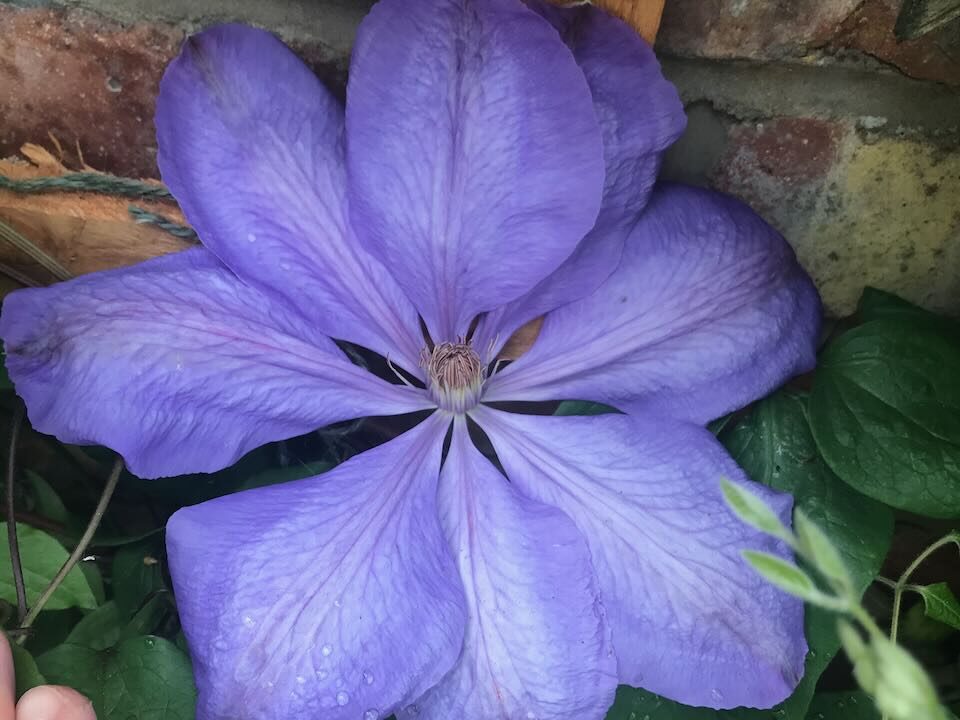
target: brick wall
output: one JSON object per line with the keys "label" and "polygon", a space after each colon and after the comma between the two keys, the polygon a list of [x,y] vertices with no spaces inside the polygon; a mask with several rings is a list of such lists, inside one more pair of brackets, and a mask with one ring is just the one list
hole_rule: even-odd
{"label": "brick wall", "polygon": [[[914,40],[898,41],[892,32],[900,0],[668,0],[657,45],[666,72],[679,87],[690,114],[689,130],[669,155],[664,170],[666,177],[713,186],[746,199],[786,235],[820,286],[830,312],[848,313],[865,283],[893,290],[927,306],[960,314],[960,20]],[[345,0],[72,0],[68,2],[0,1],[0,157],[14,153],[24,141],[49,144],[51,132],[72,156],[78,144],[90,166],[127,175],[156,176],[152,112],[159,76],[186,33],[215,20],[244,20],[278,31],[327,80],[341,89],[353,32],[370,3]]]}

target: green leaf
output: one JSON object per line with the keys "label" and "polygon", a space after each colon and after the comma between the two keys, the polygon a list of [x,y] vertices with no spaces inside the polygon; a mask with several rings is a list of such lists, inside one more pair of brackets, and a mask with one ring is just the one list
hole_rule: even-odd
{"label": "green leaf", "polygon": [[933,313],[891,293],[874,288],[867,287],[864,291],[858,304],[857,315],[861,324],[884,318],[898,318],[909,322],[926,324],[948,328],[957,322],[953,319]]}
{"label": "green leaf", "polygon": [[565,400],[560,403],[553,415],[562,416],[586,416],[603,414],[620,413],[616,408],[604,404],[587,401],[571,400]]}
{"label": "green leaf", "polygon": [[723,431],[735,418],[736,413],[730,413],[707,423],[707,428],[714,436],[719,436]]}
{"label": "green leaf", "polygon": [[845,692],[832,692],[816,693],[811,704],[807,716],[808,720],[880,720],[881,716],[868,695],[861,691],[849,691]]}
{"label": "green leaf", "polygon": [[36,662],[29,651],[14,642],[9,642],[14,665],[16,689],[16,698],[19,699],[28,689],[48,683],[38,669]]}
{"label": "green leaf", "polygon": [[870,649],[878,675],[874,697],[877,707],[892,720],[946,720],[947,714],[939,702],[932,680],[920,664],[904,649],[882,635],[873,635],[870,640]]}
{"label": "green leaf", "polygon": [[839,477],[864,494],[901,509],[933,517],[960,517],[960,335],[954,327],[901,312],[882,316],[845,333],[823,352],[810,399],[810,419],[814,437],[825,460]]}
{"label": "green leaf", "polygon": [[923,598],[926,615],[931,618],[954,628],[960,629],[960,603],[946,582],[941,582],[916,588],[916,590]]}
{"label": "green leaf", "polygon": [[98,651],[81,645],[67,644],[58,647],[37,658],[37,664],[49,682],[73,687],[91,699],[99,720],[193,720],[196,695],[189,658],[171,642],[157,637],[148,636],[129,639],[112,648]]}
{"label": "green leaf", "polygon": [[113,646],[119,641],[124,621],[115,602],[110,601],[88,614],[75,626],[66,639],[65,643],[82,645],[95,650],[102,650]]}
{"label": "green leaf", "polygon": [[168,592],[160,592],[151,597],[134,615],[122,630],[121,635],[122,639],[152,634],[171,610],[171,600]]}
{"label": "green leaf", "polygon": [[[857,591],[862,592],[872,582],[889,548],[893,527],[893,516],[889,508],[858,493],[835,477],[819,456],[806,420],[805,398],[794,393],[781,391],[755,405],[751,411],[723,434],[723,442],[734,458],[750,477],[777,490],[793,494],[797,506],[830,537],[851,574]],[[791,697],[772,710],[741,709],[722,711],[684,706],[644,691],[624,686],[620,687],[608,720],[682,720],[804,720],[818,679],[839,649],[835,613],[808,605],[805,616],[805,631],[809,647],[803,679]]]}
{"label": "green leaf", "polygon": [[77,607],[64,610],[44,611],[38,616],[27,634],[25,646],[35,657],[63,643],[73,628],[83,617],[82,613]]}
{"label": "green leaf", "polygon": [[744,522],[765,533],[781,539],[791,545],[795,542],[793,535],[783,524],[775,512],[762,500],[750,491],[723,478],[721,482],[722,493],[727,503],[736,515]]}
{"label": "green leaf", "polygon": [[[44,532],[18,522],[17,529],[21,560],[28,606],[32,606],[68,558],[68,553],[58,541]],[[80,567],[73,567],[44,608],[50,610],[59,610],[72,607],[91,609],[97,606],[94,594]],[[15,605],[17,601],[8,544],[3,540],[0,544],[0,598]],[[7,523],[0,523],[0,537],[6,539]]]}
{"label": "green leaf", "polygon": [[86,580],[94,596],[97,607],[105,602],[105,591],[102,577],[99,568],[94,561],[87,561],[81,560],[78,565]]}
{"label": "green leaf", "polygon": [[31,489],[34,502],[34,510],[37,514],[64,525],[68,525],[71,520],[71,516],[59,496],[49,483],[37,473],[28,469],[23,471]]}
{"label": "green leaf", "polygon": [[854,675],[861,688],[873,696],[879,683],[880,671],[877,659],[870,644],[864,638],[861,632],[850,622],[841,618],[837,623],[838,634],[843,648],[852,666]]}
{"label": "green leaf", "polygon": [[768,581],[786,592],[812,603],[823,606],[830,606],[829,598],[819,591],[809,576],[794,564],[775,555],[763,552],[746,550],[741,553],[750,566]]}
{"label": "green leaf", "polygon": [[859,594],[853,590],[853,582],[847,570],[839,553],[831,541],[822,530],[813,523],[801,509],[796,509],[794,522],[801,554],[827,579],[838,593],[855,602],[859,599]]}
{"label": "green leaf", "polygon": [[150,596],[159,591],[166,590],[161,566],[162,550],[159,536],[152,536],[146,540],[120,547],[115,554],[112,569],[114,599],[122,617],[129,618],[137,612]]}

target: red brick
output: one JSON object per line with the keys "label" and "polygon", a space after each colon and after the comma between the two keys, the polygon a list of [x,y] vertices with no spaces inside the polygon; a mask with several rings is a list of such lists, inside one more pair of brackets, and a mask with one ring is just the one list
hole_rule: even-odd
{"label": "red brick", "polygon": [[807,189],[818,189],[838,159],[838,148],[845,132],[845,126],[840,123],[814,118],[777,118],[759,124],[749,123],[732,126],[729,132],[726,149],[715,169],[712,180],[717,187],[745,199],[761,212],[775,217],[782,214],[784,208],[793,206]]}
{"label": "red brick", "polygon": [[[68,154],[67,164],[76,168],[78,159],[74,148],[79,144],[85,161],[92,167],[126,176],[157,177],[154,113],[159,81],[167,64],[177,53],[185,35],[181,29],[163,24],[144,23],[126,27],[88,12],[41,9],[19,9],[0,3],[0,158],[14,155],[25,142],[35,142],[52,150],[48,132],[55,136]],[[330,51],[322,41],[294,43],[295,50],[342,98],[345,58],[337,58],[331,63]]]}
{"label": "red brick", "polygon": [[898,40],[893,32],[901,0],[869,0],[857,8],[844,22],[825,47],[832,49],[850,49],[865,53],[885,63],[895,66],[903,73],[914,78],[933,80],[960,86],[960,22],[955,21],[914,40]]}
{"label": "red brick", "polygon": [[715,58],[772,58],[803,53],[808,46],[820,44],[832,36],[840,25],[856,8],[861,0],[792,0],[773,2],[766,0],[670,0],[666,4],[657,43],[658,48],[674,54]]}
{"label": "red brick", "polygon": [[48,132],[53,134],[76,161],[73,151],[78,143],[88,165],[132,176],[155,176],[155,136],[152,118],[159,80],[168,61],[174,56],[182,40],[182,32],[165,26],[141,25],[125,28],[84,13],[14,8],[0,4],[0,118],[0,157],[14,154],[24,142],[36,142],[51,147]]}
{"label": "red brick", "polygon": [[678,55],[723,59],[742,58],[765,60],[787,58],[819,51],[828,54],[856,51],[895,67],[908,76],[960,85],[960,22],[955,21],[914,40],[898,40],[893,31],[902,0],[794,0],[775,2],[764,0],[670,0],[666,5],[657,44],[659,50]]}

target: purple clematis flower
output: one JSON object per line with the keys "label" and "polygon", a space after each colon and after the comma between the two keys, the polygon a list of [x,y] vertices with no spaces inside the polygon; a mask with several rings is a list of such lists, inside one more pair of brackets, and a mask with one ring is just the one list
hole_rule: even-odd
{"label": "purple clematis flower", "polygon": [[[269,33],[240,26],[217,26],[190,39],[163,79],[157,112],[161,173],[204,243],[201,248],[8,296],[0,322],[9,370],[37,428],[70,443],[101,443],[121,452],[133,472],[146,477],[219,470],[257,446],[354,417],[434,410],[412,430],[317,477],[232,495],[180,510],[168,523],[168,549],[180,613],[194,661],[201,720],[400,717],[534,720],[602,718],[622,682],[693,705],[770,707],[789,695],[801,676],[805,654],[801,604],[763,582],[739,558],[741,548],[787,550],[735,520],[720,497],[719,478],[747,479],[702,424],[764,395],[793,374],[812,368],[819,317],[818,295],[784,240],[743,204],[710,191],[654,183],[661,154],[685,127],[682,106],[647,45],[622,23],[587,5],[564,10],[509,0],[382,0],[361,25],[354,50],[345,110],[291,52]],[[587,399],[613,405],[624,414],[564,418],[508,412],[491,402]],[[331,336],[380,352],[420,384],[389,383],[348,361]],[[546,317],[532,350],[502,369],[492,362],[513,331],[542,314]],[[475,447],[467,426],[479,426],[495,449],[502,471]],[[788,519],[790,497],[766,493]]]}

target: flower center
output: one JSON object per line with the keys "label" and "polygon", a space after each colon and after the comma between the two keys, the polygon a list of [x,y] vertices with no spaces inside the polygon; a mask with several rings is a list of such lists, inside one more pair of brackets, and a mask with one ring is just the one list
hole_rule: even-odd
{"label": "flower center", "polygon": [[431,352],[425,347],[421,352],[421,366],[427,371],[427,386],[431,396],[441,408],[457,413],[463,413],[475,406],[479,402],[486,371],[478,355],[468,343],[454,343],[444,342],[436,345]]}

